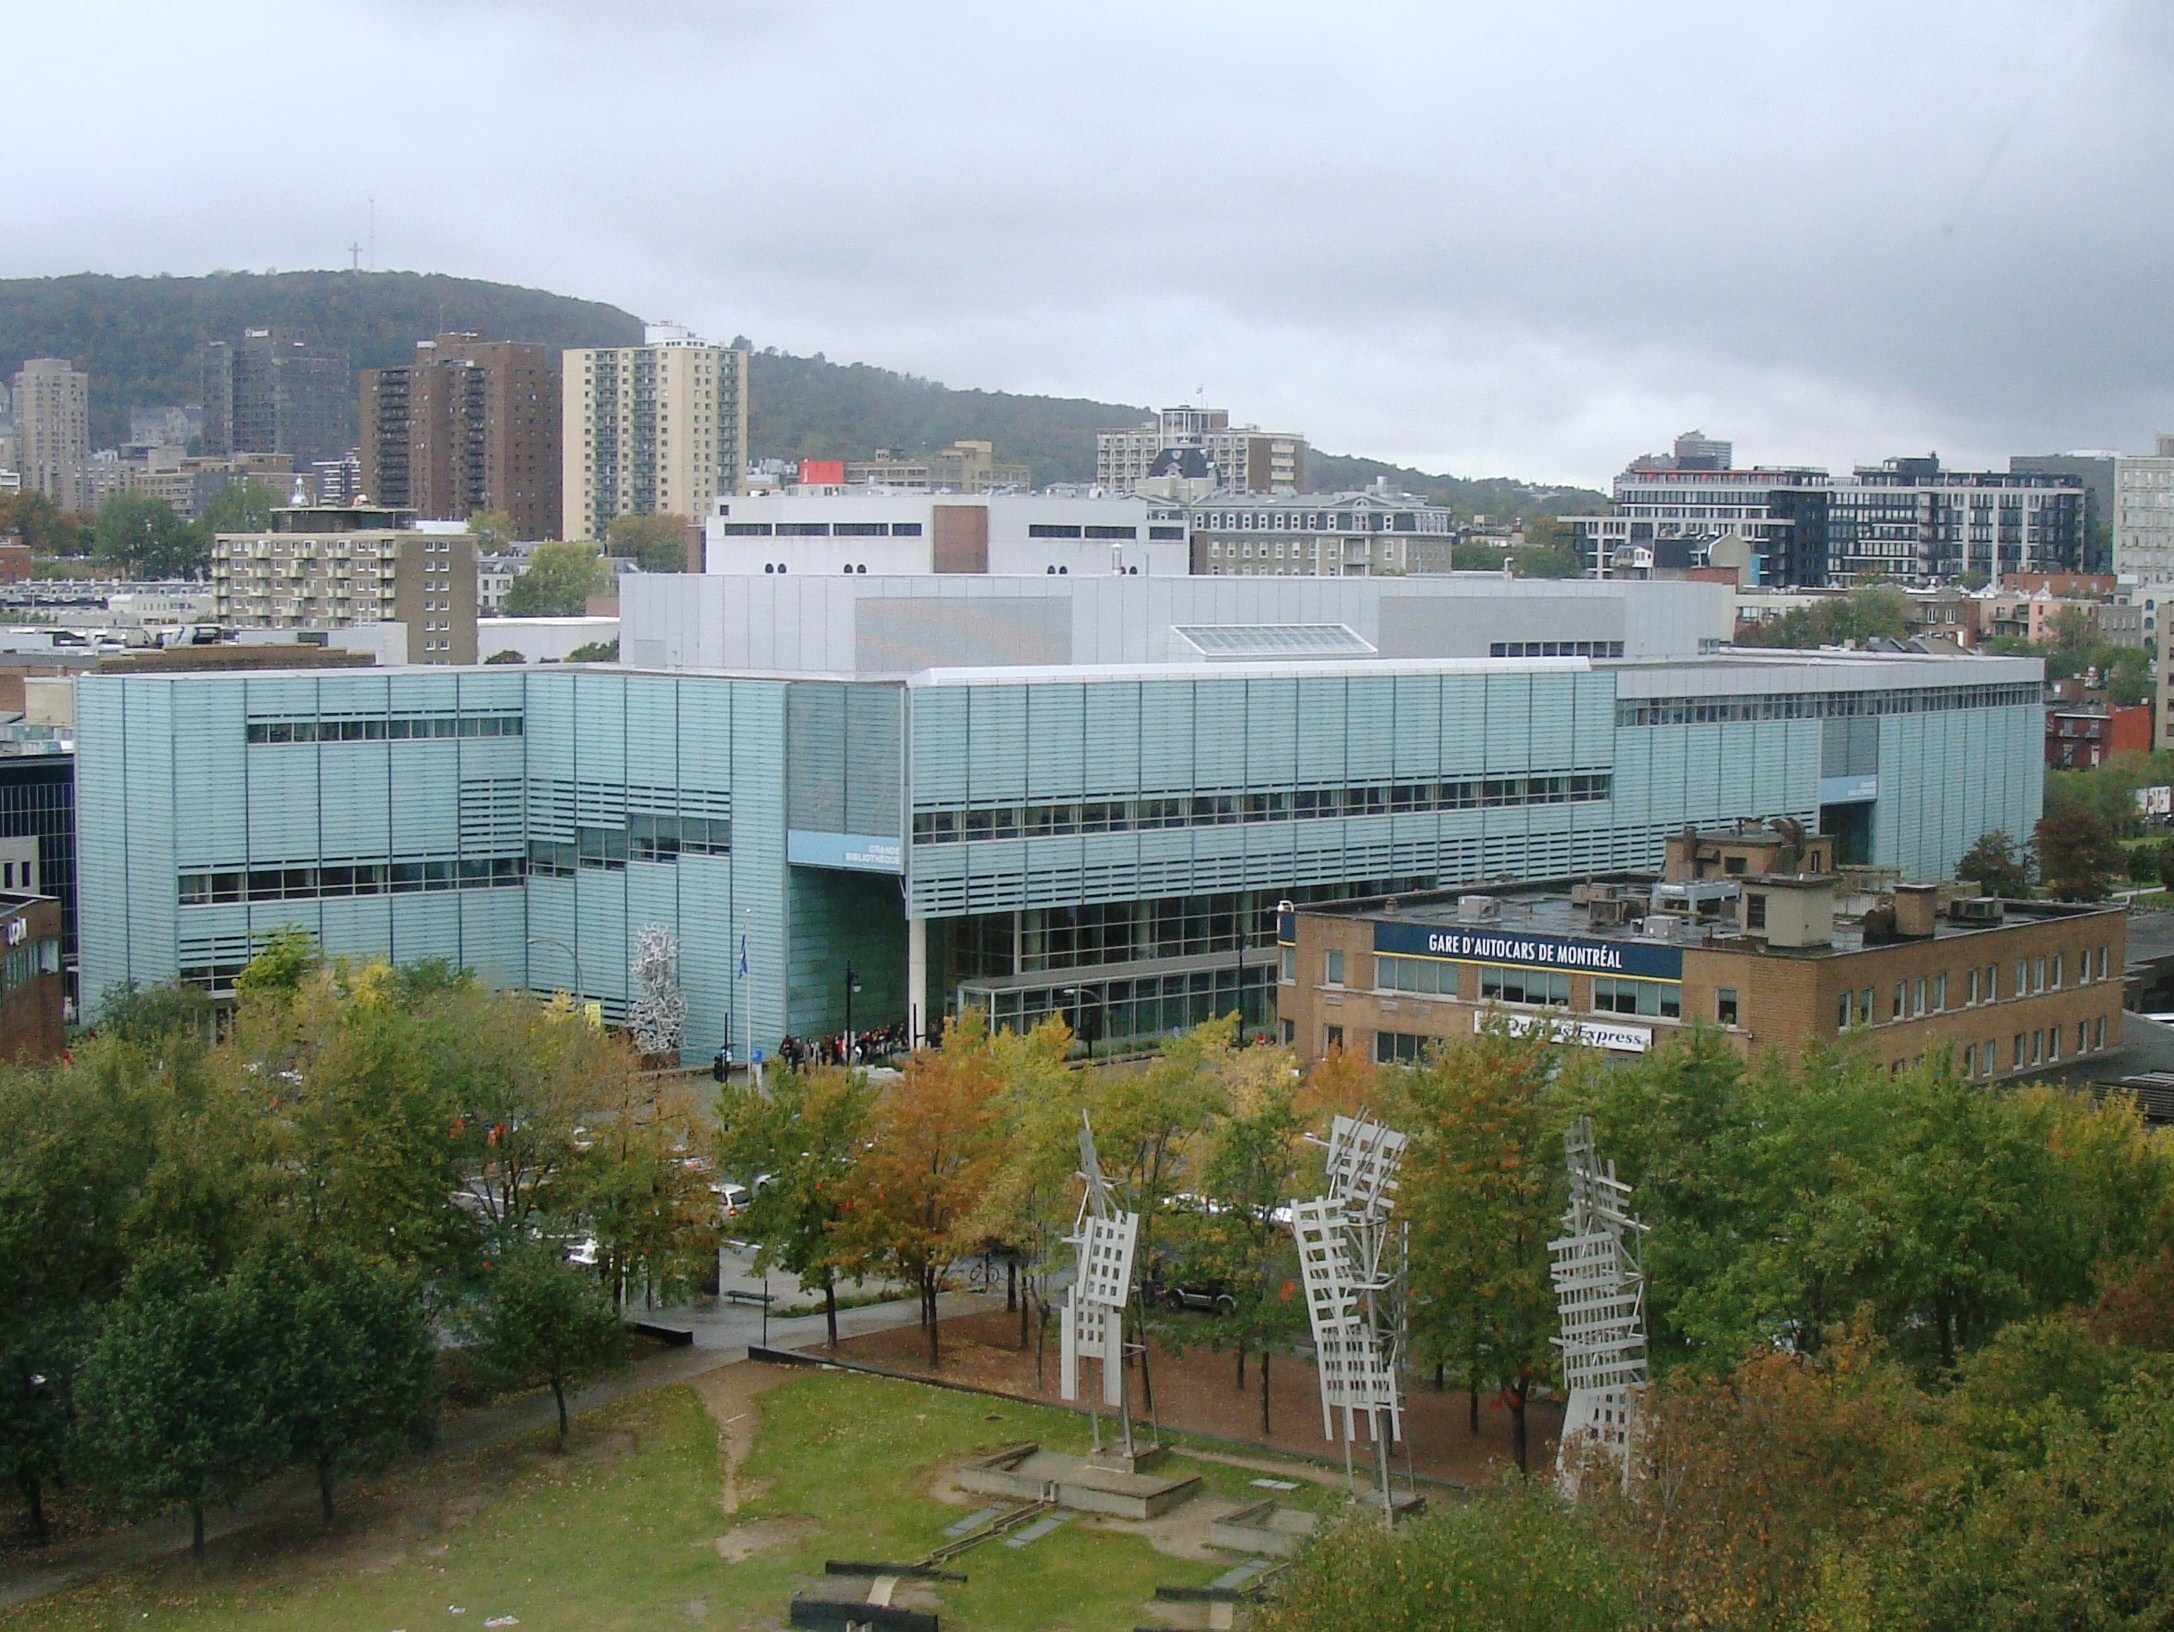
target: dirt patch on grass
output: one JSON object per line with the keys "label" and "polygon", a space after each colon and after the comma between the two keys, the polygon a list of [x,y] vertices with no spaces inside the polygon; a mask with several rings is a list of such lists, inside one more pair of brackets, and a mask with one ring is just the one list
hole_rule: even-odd
{"label": "dirt patch on grass", "polygon": [[716,1369],[695,1377],[691,1382],[718,1432],[721,1464],[721,1511],[729,1516],[762,1493],[765,1482],[747,1479],[741,1471],[753,1450],[759,1424],[759,1398],[764,1392],[785,1380],[788,1374],[780,1367],[741,1363]]}
{"label": "dirt patch on grass", "polygon": [[714,1538],[714,1546],[721,1559],[728,1563],[737,1563],[774,1547],[799,1541],[821,1528],[815,1519],[802,1517],[792,1517],[748,1522],[738,1525]]}
{"label": "dirt patch on grass", "polygon": [[[1259,1432],[1259,1360],[1251,1360],[1245,1389],[1237,1386],[1236,1357],[1195,1344],[1178,1352],[1159,1336],[1151,1361],[1154,1396],[1153,1421],[1166,1437],[1194,1434],[1340,1460],[1340,1446],[1323,1438],[1314,1371],[1309,1362],[1278,1354],[1271,1369],[1271,1433]],[[838,1357],[913,1376],[931,1377],[1024,1400],[1057,1403],[1057,1356],[1052,1342],[1038,1387],[1033,1343],[1020,1347],[1017,1315],[996,1309],[945,1319],[941,1329],[942,1368],[932,1373],[925,1364],[925,1334],[912,1325],[851,1337],[841,1343]],[[1508,1410],[1497,1400],[1483,1400],[1479,1433],[1469,1432],[1466,1395],[1456,1390],[1439,1391],[1417,1377],[1407,1379],[1406,1417],[1416,1472],[1466,1485],[1482,1484],[1512,1461]],[[1542,1400],[1529,1407],[1529,1467],[1540,1470],[1551,1464],[1561,1417],[1559,1405]],[[1139,1372],[1132,1369],[1131,1392],[1136,1424],[1151,1421]],[[1403,1447],[1398,1448],[1394,1471],[1404,1472]]]}

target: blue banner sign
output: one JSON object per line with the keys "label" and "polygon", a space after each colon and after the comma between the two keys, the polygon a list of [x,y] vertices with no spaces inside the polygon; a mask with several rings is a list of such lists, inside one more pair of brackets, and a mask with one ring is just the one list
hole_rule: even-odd
{"label": "blue banner sign", "polygon": [[789,830],[787,837],[787,860],[793,865],[900,874],[903,870],[901,841],[894,837]]}
{"label": "blue banner sign", "polygon": [[1374,926],[1374,950],[1378,953],[1430,957],[1543,969],[1666,980],[1682,979],[1682,951],[1678,947],[1627,940],[1603,940],[1553,936],[1492,927],[1447,928],[1420,923],[1377,919]]}

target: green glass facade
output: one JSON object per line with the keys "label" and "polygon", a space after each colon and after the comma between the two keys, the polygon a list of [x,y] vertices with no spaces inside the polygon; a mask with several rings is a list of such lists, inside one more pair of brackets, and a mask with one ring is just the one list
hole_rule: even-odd
{"label": "green glass facade", "polygon": [[[691,1057],[840,1028],[848,963],[860,979],[855,1024],[926,1020],[964,998],[1021,1020],[1058,1008],[1097,1039],[1151,1035],[1245,1000],[1250,1025],[1272,1014],[1275,902],[1655,866],[1669,833],[1741,817],[1848,822],[1873,862],[1937,878],[1988,828],[2028,833],[2039,812],[2036,684],[1910,685],[1764,700],[1754,687],[1723,698],[1668,698],[1666,666],[1638,671],[1505,663],[1162,670],[989,671],[850,680],[565,668],[83,678],[77,705],[82,988],[91,1010],[112,984],[184,977],[223,991],[265,932],[298,923],[339,953],[456,960],[499,984],[576,991],[623,1018],[633,942],[653,922],[679,935]],[[1625,673],[1641,672],[1639,697],[1618,697]]]}

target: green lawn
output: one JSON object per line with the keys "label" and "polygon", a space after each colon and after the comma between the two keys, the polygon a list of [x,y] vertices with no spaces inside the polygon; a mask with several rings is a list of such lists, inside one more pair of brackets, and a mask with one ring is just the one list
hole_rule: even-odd
{"label": "green lawn", "polygon": [[[145,1632],[302,1627],[330,1632],[479,1632],[488,1619],[514,1615],[524,1632],[694,1626],[779,1627],[791,1592],[819,1573],[825,1556],[907,1561],[930,1549],[964,1511],[925,1494],[933,1468],[969,1449],[1035,1439],[1049,1446],[1085,1449],[1085,1425],[1068,1413],[874,1378],[816,1373],[789,1379],[759,1398],[760,1432],[740,1479],[758,1490],[731,1518],[720,1513],[721,1465],[717,1435],[695,1392],[683,1386],[642,1395],[582,1420],[583,1441],[609,1430],[631,1438],[631,1449],[537,1461],[462,1523],[431,1538],[339,1565],[291,1556],[246,1572],[229,1563],[199,1590],[182,1562],[130,1574],[0,1614],[4,1632],[127,1627]],[[942,1589],[942,1622],[953,1628],[1125,1628],[1141,1623],[1156,1584],[1203,1584],[1226,1566],[1161,1556],[1135,1536],[1089,1531],[1077,1518],[1022,1550],[987,1544],[959,1561],[969,1583]],[[791,1519],[814,1524],[734,1564],[721,1558],[714,1539],[736,1525]],[[1248,1471],[1203,1464],[1189,1467],[1225,1493],[1255,1495]],[[1323,1506],[1335,1498],[1308,1487],[1283,1498]]]}

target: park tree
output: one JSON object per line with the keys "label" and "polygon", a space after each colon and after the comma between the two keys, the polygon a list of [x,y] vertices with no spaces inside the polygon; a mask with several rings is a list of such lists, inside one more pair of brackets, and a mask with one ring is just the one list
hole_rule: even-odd
{"label": "park tree", "polygon": [[1453,544],[1451,552],[1452,571],[1501,573],[1509,559],[1509,552],[1504,547],[1481,540],[1470,540]]}
{"label": "park tree", "polygon": [[1265,1047],[1245,1051],[1247,1071],[1235,1084],[1226,1110],[1209,1131],[1200,1165],[1201,1191],[1214,1205],[1194,1220],[1199,1263],[1228,1289],[1234,1307],[1217,1317],[1217,1337],[1235,1348],[1237,1386],[1244,1388],[1247,1353],[1258,1355],[1259,1428],[1264,1436],[1272,1432],[1270,1359],[1273,1348],[1303,1325],[1304,1306],[1296,1291],[1298,1267],[1286,1209],[1298,1192],[1304,1125],[1286,1049]]}
{"label": "park tree", "polygon": [[546,1246],[523,1244],[505,1253],[489,1270],[478,1305],[470,1312],[469,1330],[480,1375],[499,1392],[542,1386],[550,1389],[557,1407],[557,1451],[564,1453],[568,1432],[567,1389],[626,1365],[626,1331],[598,1279],[564,1263]]}
{"label": "park tree", "polygon": [[14,538],[29,547],[38,556],[81,554],[86,530],[80,518],[59,508],[51,498],[41,492],[26,490],[0,493],[0,537]]}
{"label": "park tree", "polygon": [[616,662],[619,654],[619,642],[615,639],[610,641],[590,642],[576,646],[568,652],[564,661],[570,663],[593,663]]}
{"label": "park tree", "polygon": [[840,1233],[855,1264],[883,1271],[916,1287],[931,1368],[940,1362],[937,1301],[944,1270],[973,1243],[967,1229],[999,1164],[996,1113],[1002,1082],[980,1010],[969,1010],[947,1028],[941,1047],[914,1054],[900,1079],[880,1095],[869,1118],[867,1147],[854,1166],[848,1217]]}
{"label": "park tree", "polygon": [[116,492],[100,507],[94,525],[94,552],[100,561],[124,568],[139,578],[202,578],[209,562],[208,546],[181,519],[165,500],[135,492]]}
{"label": "park tree", "polygon": [[1520,1038],[1493,1024],[1476,1036],[1436,1045],[1422,1062],[1385,1082],[1389,1121],[1409,1134],[1398,1198],[1410,1230],[1413,1344],[1417,1351],[1463,1373],[1475,1397],[1484,1381],[1495,1383],[1510,1410],[1515,1460],[1521,1472],[1528,1464],[1527,1408],[1535,1386],[1550,1372],[1556,1311],[1546,1243],[1561,1231],[1563,1113],[1548,1094],[1552,1047],[1537,1031]]}
{"label": "park tree", "polygon": [[864,1141],[875,1094],[863,1073],[819,1066],[802,1072],[775,1073],[762,1086],[749,1081],[724,1086],[716,1100],[717,1153],[720,1170],[752,1184],[758,1175],[768,1175],[739,1224],[758,1245],[758,1268],[776,1265],[822,1290],[828,1346],[838,1344],[836,1287],[839,1271],[849,1252],[841,1234],[853,1185],[853,1165]]}
{"label": "park tree", "polygon": [[632,559],[644,573],[671,573],[687,571],[687,520],[673,514],[625,514],[614,517],[607,528],[606,551],[612,556]]}
{"label": "park tree", "polygon": [[589,597],[610,593],[612,577],[595,547],[586,543],[551,541],[536,546],[526,569],[515,578],[508,591],[505,606],[509,617],[570,617],[584,614]]}
{"label": "park tree", "polygon": [[1976,883],[1984,894],[2010,899],[2026,899],[2030,892],[2030,858],[2005,830],[1996,828],[1980,836],[1958,862],[1955,870],[1956,878]]}
{"label": "park tree", "polygon": [[483,659],[486,665],[517,665],[525,663],[526,659],[520,651],[512,649],[503,649]]}
{"label": "park tree", "polygon": [[268,1383],[263,1333],[253,1301],[234,1278],[214,1278],[201,1260],[185,1254],[162,1254],[139,1266],[101,1324],[76,1385],[80,1447],[97,1491],[120,1512],[147,1514],[180,1504],[191,1516],[191,1556],[200,1571],[204,1556],[204,1515],[207,1505],[231,1500],[288,1459],[275,1393]]}
{"label": "park tree", "polygon": [[644,1288],[645,1301],[661,1290],[668,1297],[689,1288],[714,1261],[718,1243],[716,1205],[706,1185],[712,1130],[685,1086],[642,1075],[633,1050],[614,1039],[594,1055],[604,1074],[590,1080],[587,1095],[591,1108],[609,1113],[575,1157],[566,1181],[569,1208],[595,1234],[601,1271],[617,1305],[623,1308],[637,1282]]}
{"label": "park tree", "polygon": [[423,1449],[431,1441],[437,1401],[437,1347],[419,1285],[404,1274],[343,1248],[306,1258],[286,1242],[273,1242],[251,1254],[237,1270],[241,1302],[255,1314],[267,1401],[288,1457],[311,1471],[318,1489],[323,1524],[334,1522],[334,1488],[339,1480],[382,1466],[403,1451]]}
{"label": "park tree", "polygon": [[556,1181],[571,1172],[585,1135],[579,1132],[596,1083],[617,1080],[617,1045],[562,996],[540,1005],[516,993],[474,991],[457,995],[445,1006],[446,1021],[462,1041],[442,1056],[442,1079],[454,1107],[448,1128],[469,1204],[494,1242],[507,1245],[550,1223],[568,1222],[554,1217]]}
{"label": "park tree", "polygon": [[2057,900],[2091,902],[2105,899],[2123,875],[2125,859],[2111,827],[2081,804],[2048,811],[2038,822],[2034,844],[2040,872],[2047,894]]}
{"label": "park tree", "polygon": [[1010,1295],[1019,1317],[1019,1347],[1026,1347],[1030,1323],[1034,1332],[1038,1381],[1045,1356],[1047,1330],[1054,1313],[1053,1273],[1070,1259],[1065,1244],[1077,1217],[1082,1113],[1093,1113],[1098,1079],[1067,1064],[1073,1033],[1061,1015],[1052,1013],[1024,1035],[1005,1030],[991,1043],[1002,1087],[996,1108],[999,1163],[968,1226],[970,1234],[1001,1244],[1011,1267]]}

